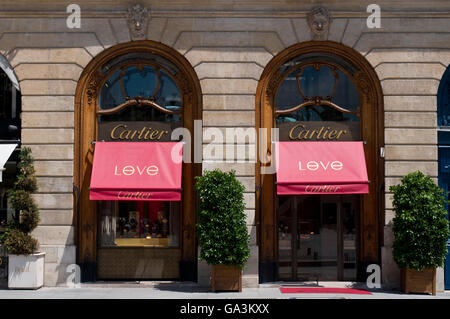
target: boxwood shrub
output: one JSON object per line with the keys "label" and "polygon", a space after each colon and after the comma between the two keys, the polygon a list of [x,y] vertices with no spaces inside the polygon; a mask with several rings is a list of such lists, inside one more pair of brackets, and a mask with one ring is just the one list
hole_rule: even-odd
{"label": "boxwood shrub", "polygon": [[246,216],[244,212],[245,206],[243,193],[245,188],[236,178],[234,171],[228,172],[223,172],[217,169],[212,171],[205,171],[202,176],[196,177],[196,183],[195,187],[198,192],[200,200],[200,209],[198,217],[197,232],[200,248],[200,259],[205,260],[208,264],[213,265],[221,264],[231,266],[244,267],[250,255],[249,244],[249,237],[246,222]]}
{"label": "boxwood shrub", "polygon": [[20,255],[29,255],[35,253],[38,248],[38,241],[29,234],[35,229],[39,222],[39,211],[32,194],[37,191],[37,183],[35,175],[34,162],[30,148],[24,146],[19,155],[19,161],[17,165],[17,175],[13,188],[8,191],[8,197],[13,207],[19,214],[19,218],[9,225],[6,233],[4,237],[4,245],[9,254]]}
{"label": "boxwood shrub", "polygon": [[393,257],[400,268],[408,268],[420,271],[429,267],[443,267],[445,256],[447,252],[446,243],[449,236],[449,224],[446,218],[447,212],[445,208],[445,191],[437,186],[430,177],[426,176],[421,171],[416,171],[403,177],[399,185],[391,186],[390,189],[393,193],[393,204],[395,212],[395,217],[393,220],[394,241],[393,246]]}

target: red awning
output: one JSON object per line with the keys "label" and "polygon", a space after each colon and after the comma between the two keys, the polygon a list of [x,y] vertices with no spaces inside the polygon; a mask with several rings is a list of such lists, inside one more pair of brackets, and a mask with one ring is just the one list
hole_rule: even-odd
{"label": "red awning", "polygon": [[356,194],[369,192],[368,179],[364,151],[362,142],[279,142],[275,144],[277,157],[277,195],[320,194]]}
{"label": "red awning", "polygon": [[120,200],[163,201],[181,201],[181,187],[182,165],[181,157],[182,149],[182,143],[178,142],[96,142],[90,188],[90,200]]}

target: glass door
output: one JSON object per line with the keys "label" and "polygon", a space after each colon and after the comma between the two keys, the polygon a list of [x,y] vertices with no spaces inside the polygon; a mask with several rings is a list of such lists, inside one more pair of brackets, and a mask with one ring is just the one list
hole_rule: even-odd
{"label": "glass door", "polygon": [[295,229],[296,225],[296,220],[293,207],[295,197],[289,196],[281,196],[277,198],[278,204],[278,262],[279,280],[294,280],[294,263],[295,259],[294,255],[295,251],[291,248],[296,244],[294,242],[297,237],[297,233]]}
{"label": "glass door", "polygon": [[338,198],[334,196],[309,195],[311,196],[297,196],[297,218],[298,230],[296,250],[297,250],[297,276],[296,280],[304,281],[315,280],[337,280],[338,266],[338,214],[339,205]]}
{"label": "glass door", "polygon": [[[439,186],[445,190],[446,194],[446,199],[449,200],[450,188],[450,145],[444,145],[446,144],[450,144],[450,132],[440,131],[438,134],[439,144],[438,148],[439,164]],[[446,256],[444,268],[444,277],[445,289],[450,289],[450,237],[447,242],[447,246],[448,252]],[[449,210],[449,206],[447,202],[446,207],[447,211]]]}
{"label": "glass door", "polygon": [[339,281],[343,280],[350,281],[356,280],[357,258],[357,229],[360,203],[358,195],[312,195],[308,196],[279,196],[278,201],[278,252],[279,280],[308,281]]}

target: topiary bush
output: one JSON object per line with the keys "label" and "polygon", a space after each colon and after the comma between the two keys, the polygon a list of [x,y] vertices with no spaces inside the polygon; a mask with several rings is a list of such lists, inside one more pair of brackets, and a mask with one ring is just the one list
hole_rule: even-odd
{"label": "topiary bush", "polygon": [[446,253],[447,253],[446,242],[449,236],[449,224],[446,218],[447,212],[445,208],[445,191],[437,186],[430,177],[426,176],[421,171],[417,171],[404,176],[399,185],[391,186],[389,190],[393,192],[393,203],[395,214],[393,221],[394,242],[393,245],[393,257],[400,268],[408,268],[421,271],[429,267],[443,267]]}
{"label": "topiary bush", "polygon": [[8,197],[12,206],[19,214],[19,218],[10,225],[5,237],[4,245],[9,254],[20,255],[27,255],[35,253],[38,248],[38,242],[29,233],[35,229],[39,222],[39,210],[31,194],[37,191],[37,183],[35,175],[34,162],[30,148],[23,147],[19,155],[19,161],[17,165],[18,172],[12,189],[8,191]]}
{"label": "topiary bush", "polygon": [[212,171],[205,171],[203,175],[196,177],[196,188],[198,192],[200,200],[200,209],[197,227],[197,231],[201,250],[200,255],[200,259],[205,260],[208,264],[213,265],[224,264],[222,265],[244,267],[250,255],[248,230],[246,224],[246,216],[244,212],[245,206],[243,193],[245,188],[236,178],[234,171],[226,173],[217,169]]}

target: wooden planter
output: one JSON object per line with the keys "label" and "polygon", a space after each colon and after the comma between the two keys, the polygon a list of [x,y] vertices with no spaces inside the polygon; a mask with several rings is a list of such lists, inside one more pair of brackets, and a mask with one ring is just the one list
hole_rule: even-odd
{"label": "wooden planter", "polygon": [[416,270],[407,268],[401,270],[401,288],[404,293],[431,293],[432,295],[436,295],[436,268],[427,268],[420,272]]}
{"label": "wooden planter", "polygon": [[232,266],[227,266],[221,264],[217,265],[212,265],[212,276],[211,280],[212,286],[212,292],[221,291],[237,291],[242,292],[242,270],[240,267]]}

